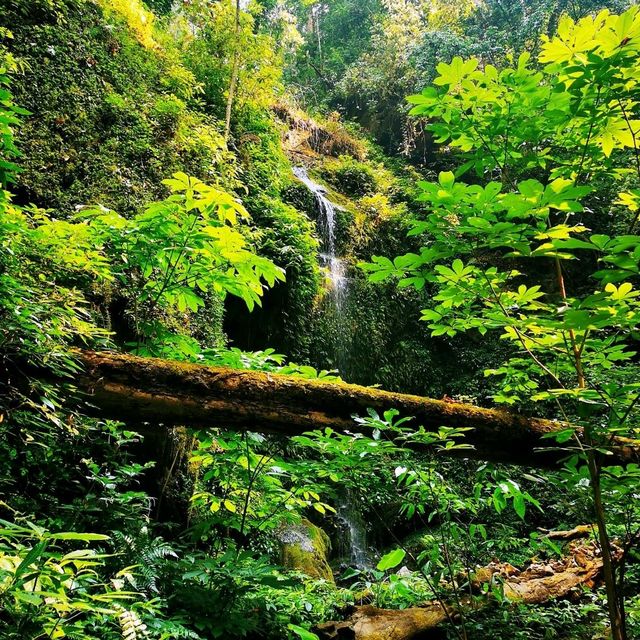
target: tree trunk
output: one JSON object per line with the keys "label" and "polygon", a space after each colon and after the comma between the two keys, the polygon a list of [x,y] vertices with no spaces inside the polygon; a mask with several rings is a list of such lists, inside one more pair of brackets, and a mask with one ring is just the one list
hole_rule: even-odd
{"label": "tree trunk", "polygon": [[239,46],[240,24],[240,0],[236,0],[235,10],[234,33],[234,44],[232,68],[226,108],[224,137],[225,143],[229,141],[233,104],[239,76],[240,55]]}
{"label": "tree trunk", "polygon": [[143,442],[133,450],[142,463],[153,459],[155,466],[146,472],[143,488],[154,499],[151,512],[156,521],[164,523],[179,523],[185,527],[188,527],[195,476],[189,464],[190,456],[195,447],[195,438],[185,427],[176,426],[165,429],[153,431],[145,434]]}
{"label": "tree trunk", "polygon": [[[261,372],[212,367],[115,353],[81,351],[77,355],[85,370],[74,381],[74,386],[90,395],[84,411],[99,417],[116,419],[139,426],[141,430],[179,425],[241,429],[286,435],[294,435],[317,429],[357,432],[359,428],[351,416],[364,415],[369,407],[381,413],[391,408],[399,410],[402,416],[413,416],[415,425],[433,431],[443,427],[471,428],[464,440],[475,449],[450,452],[456,455],[531,466],[546,467],[557,465],[567,454],[566,449],[542,437],[566,426],[557,422],[463,404],[395,393],[343,383],[334,383]],[[618,438],[610,456],[603,456],[603,464],[622,464],[640,459],[640,442]]]}

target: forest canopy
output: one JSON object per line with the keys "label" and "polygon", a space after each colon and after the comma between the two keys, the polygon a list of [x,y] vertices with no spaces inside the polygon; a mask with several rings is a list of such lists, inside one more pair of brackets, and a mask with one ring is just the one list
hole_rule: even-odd
{"label": "forest canopy", "polygon": [[419,638],[551,640],[596,639],[630,640],[640,636],[640,389],[638,356],[640,292],[640,6],[626,0],[466,0],[0,0],[0,639],[117,640],[192,638],[411,640]]}

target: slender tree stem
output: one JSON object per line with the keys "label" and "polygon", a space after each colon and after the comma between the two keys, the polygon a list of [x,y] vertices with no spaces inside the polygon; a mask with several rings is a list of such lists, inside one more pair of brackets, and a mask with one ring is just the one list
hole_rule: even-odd
{"label": "slender tree stem", "polygon": [[231,125],[231,119],[234,100],[238,82],[240,59],[240,48],[239,44],[240,26],[240,0],[236,0],[235,9],[234,36],[234,43],[232,69],[227,101],[225,123],[224,138],[225,144],[229,140]]}
{"label": "slender tree stem", "polygon": [[[625,622],[621,607],[622,594],[616,579],[614,563],[611,551],[611,545],[607,527],[605,509],[602,497],[601,470],[598,458],[598,452],[594,447],[595,443],[591,427],[585,427],[585,437],[588,448],[586,453],[594,507],[603,563],[603,571],[607,596],[607,606],[611,628],[612,640],[626,640]],[[570,328],[569,333],[575,370],[577,375],[579,389],[586,389],[586,382],[582,362],[582,352],[585,345],[578,346],[574,331]],[[563,302],[567,303],[567,293],[560,260],[555,258],[556,275],[559,290]]]}

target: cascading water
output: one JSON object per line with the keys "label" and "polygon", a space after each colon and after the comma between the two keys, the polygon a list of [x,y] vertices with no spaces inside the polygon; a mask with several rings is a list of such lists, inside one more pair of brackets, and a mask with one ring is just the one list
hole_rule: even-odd
{"label": "cascading water", "polygon": [[336,307],[340,313],[346,295],[348,286],[344,263],[336,254],[335,238],[336,218],[337,206],[326,197],[326,188],[310,179],[306,169],[302,167],[295,167],[292,172],[309,190],[314,195],[318,210],[318,218],[317,225],[320,233],[322,250],[319,256],[323,267],[327,270]]}
{"label": "cascading water", "polygon": [[[321,249],[319,256],[321,264],[327,271],[331,287],[331,292],[336,323],[339,330],[334,342],[335,362],[340,373],[344,376],[350,342],[345,317],[345,305],[348,295],[348,280],[344,261],[336,253],[336,218],[337,206],[327,198],[326,188],[315,182],[309,177],[306,169],[302,167],[295,167],[292,172],[309,190],[314,196],[317,207],[317,227],[320,235]],[[340,497],[336,506],[336,518],[340,531],[340,538],[338,546],[338,554],[352,567],[363,569],[370,567],[370,560],[366,535],[366,526],[353,498],[348,492]]]}
{"label": "cascading water", "polygon": [[348,544],[342,544],[338,551],[342,557],[352,568],[365,569],[371,566],[370,552],[367,542],[366,525],[350,492],[346,492],[339,497],[336,506],[336,518],[340,524],[343,540]]}

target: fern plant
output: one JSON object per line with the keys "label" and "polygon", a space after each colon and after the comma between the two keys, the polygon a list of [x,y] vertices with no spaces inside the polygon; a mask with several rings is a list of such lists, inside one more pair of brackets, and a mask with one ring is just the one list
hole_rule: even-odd
{"label": "fern plant", "polygon": [[126,579],[135,590],[149,595],[156,595],[160,593],[158,582],[164,564],[171,560],[178,560],[178,555],[172,546],[160,537],[150,538],[144,528],[139,537],[119,531],[113,532],[112,537],[114,546],[122,562],[128,565],[126,569]]}

